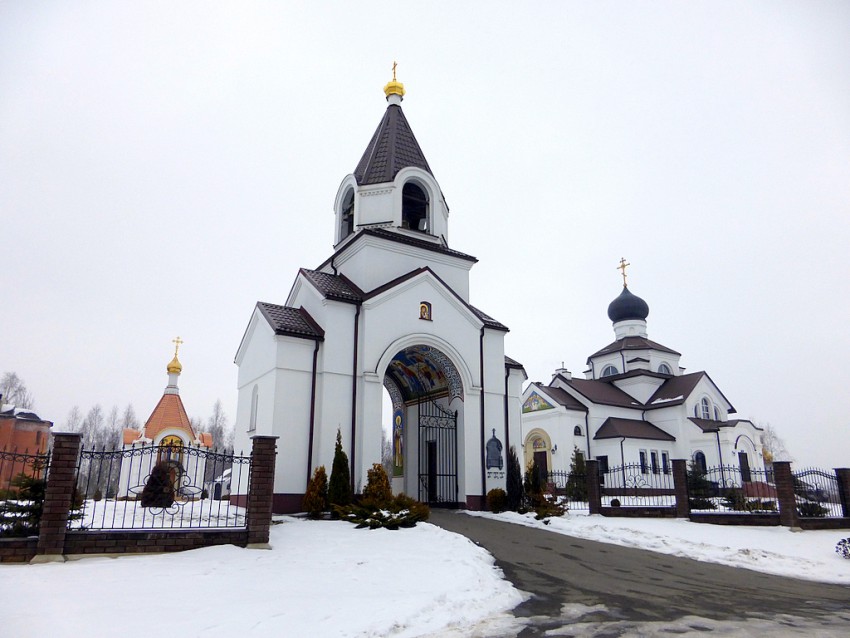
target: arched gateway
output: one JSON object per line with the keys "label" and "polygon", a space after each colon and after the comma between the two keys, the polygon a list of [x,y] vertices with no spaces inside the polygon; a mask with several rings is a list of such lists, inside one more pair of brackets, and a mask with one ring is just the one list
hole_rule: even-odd
{"label": "arched gateway", "polygon": [[[330,470],[337,430],[350,460],[353,490],[360,492],[371,464],[380,462],[384,432],[390,432],[393,452],[392,489],[437,506],[483,507],[487,490],[505,486],[505,453],[512,442],[519,445],[521,386],[526,377],[521,365],[504,356],[506,326],[469,304],[469,272],[476,258],[448,247],[448,206],[401,108],[404,87],[393,79],[385,88],[388,107],[354,172],[344,178],[333,203],[336,218],[333,254],[315,269],[300,269],[285,304],[257,303],[237,353],[239,399],[236,420],[237,447],[248,447],[251,435],[279,436],[274,505],[275,512],[299,511],[308,478],[319,464]],[[382,422],[382,406],[385,388],[392,400],[392,424]]]}

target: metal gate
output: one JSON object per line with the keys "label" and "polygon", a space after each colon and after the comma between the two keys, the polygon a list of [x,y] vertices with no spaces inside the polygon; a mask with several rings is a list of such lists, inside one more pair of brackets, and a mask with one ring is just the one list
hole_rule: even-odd
{"label": "metal gate", "polygon": [[458,502],[458,488],[457,469],[458,465],[457,444],[457,412],[450,412],[445,410],[432,400],[428,399],[418,403],[419,421],[419,466],[418,470],[419,486],[419,501],[438,507],[456,507]]}

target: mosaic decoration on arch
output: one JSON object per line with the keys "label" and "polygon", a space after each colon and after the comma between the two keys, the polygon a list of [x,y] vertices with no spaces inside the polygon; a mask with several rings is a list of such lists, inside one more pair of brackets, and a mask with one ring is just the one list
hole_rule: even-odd
{"label": "mosaic decoration on arch", "polygon": [[398,387],[404,399],[408,401],[425,396],[448,392],[450,401],[456,398],[463,399],[462,383],[458,372],[450,360],[437,349],[422,345],[408,347],[397,354],[388,367],[387,373]]}
{"label": "mosaic decoration on arch", "polygon": [[399,477],[404,475],[404,410],[400,408],[393,411],[392,439],[393,443],[393,477]]}
{"label": "mosaic decoration on arch", "polygon": [[532,392],[532,393],[523,404],[522,408],[522,412],[525,413],[555,408],[536,392]]}

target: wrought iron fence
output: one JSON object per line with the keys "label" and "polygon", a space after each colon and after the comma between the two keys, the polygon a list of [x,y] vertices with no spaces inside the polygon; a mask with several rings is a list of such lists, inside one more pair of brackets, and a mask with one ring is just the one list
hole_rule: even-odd
{"label": "wrought iron fence", "polygon": [[843,517],[843,509],[841,501],[837,477],[835,473],[816,468],[806,468],[792,474],[798,514],[802,517]]}
{"label": "wrought iron fence", "polygon": [[546,478],[547,489],[555,495],[563,497],[566,501],[570,511],[581,510],[589,510],[588,500],[587,479],[586,473],[562,471],[550,471]]}
{"label": "wrought iron fence", "polygon": [[251,457],[190,446],[158,445],[143,445],[114,450],[81,450],[77,471],[75,507],[78,513],[69,519],[68,529],[91,530],[221,528],[245,528],[245,509],[232,503],[230,495],[247,493]]}
{"label": "wrought iron fence", "polygon": [[3,449],[0,453],[0,537],[23,537],[38,534],[46,486],[47,474],[49,467],[49,454],[30,454],[27,450],[20,451]]}
{"label": "wrought iron fence", "polygon": [[722,465],[708,468],[704,472],[698,467],[691,467],[688,471],[688,492],[691,511],[726,513],[735,512],[744,514],[774,512],[778,511],[777,494],[771,471],[744,468],[734,465]]}
{"label": "wrought iron fence", "polygon": [[635,463],[610,468],[605,472],[600,473],[600,480],[602,496],[602,506],[623,507],[675,507],[676,503],[673,476],[669,470],[665,471],[659,466],[653,468],[647,464]]}

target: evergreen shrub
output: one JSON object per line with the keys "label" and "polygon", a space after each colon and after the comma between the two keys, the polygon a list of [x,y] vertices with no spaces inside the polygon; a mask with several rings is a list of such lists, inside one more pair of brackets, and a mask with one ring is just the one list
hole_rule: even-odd
{"label": "evergreen shrub", "polygon": [[826,517],[829,511],[827,508],[815,502],[809,501],[801,503],[798,507],[799,515],[803,517]]}
{"label": "evergreen shrub", "polygon": [[308,483],[304,498],[302,502],[302,507],[312,519],[321,517],[322,513],[328,509],[328,481],[326,471],[324,466],[320,466],[315,469],[312,477]]}
{"label": "evergreen shrub", "polygon": [[392,501],[392,492],[387,474],[382,464],[376,462],[367,472],[367,484],[363,492],[363,503],[367,502],[372,504],[376,507],[383,507]]}
{"label": "evergreen shrub", "polygon": [[841,540],[837,543],[835,551],[845,559],[850,559],[850,538],[846,538]]}
{"label": "evergreen shrub", "polygon": [[490,511],[494,513],[499,513],[504,511],[507,509],[508,501],[508,496],[505,490],[498,488],[490,490],[487,494],[487,504]]}
{"label": "evergreen shrub", "polygon": [[518,511],[523,505],[524,496],[523,489],[523,478],[520,464],[517,455],[515,447],[511,445],[507,457],[507,480],[506,485],[507,499],[506,508],[511,511]]}
{"label": "evergreen shrub", "polygon": [[348,458],[342,448],[341,437],[341,433],[338,428],[331,474],[328,489],[328,500],[330,504],[340,506],[346,506],[351,503],[352,497],[351,483]]}
{"label": "evergreen shrub", "polygon": [[143,489],[141,496],[141,506],[145,508],[149,507],[162,508],[164,509],[170,507],[174,501],[174,489],[171,477],[170,466],[168,462],[163,461],[154,466],[149,478]]}

